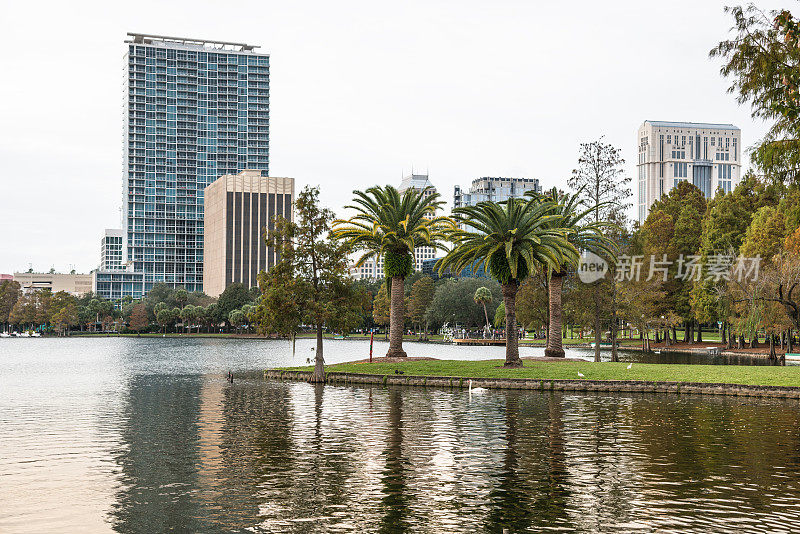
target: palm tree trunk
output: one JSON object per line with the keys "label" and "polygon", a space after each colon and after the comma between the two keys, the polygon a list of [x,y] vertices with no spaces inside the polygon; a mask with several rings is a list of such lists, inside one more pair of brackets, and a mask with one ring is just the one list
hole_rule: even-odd
{"label": "palm tree trunk", "polygon": [[558,272],[552,272],[548,286],[549,306],[549,326],[547,344],[544,352],[546,357],[565,357],[565,353],[562,344],[561,332],[562,318],[562,290],[564,273]]}
{"label": "palm tree trunk", "polygon": [[488,332],[490,325],[488,317],[488,314],[485,302],[482,302],[484,312],[485,316],[486,326],[486,331]]}
{"label": "palm tree trunk", "polygon": [[404,328],[404,277],[394,276],[391,281],[390,325],[389,340],[389,349],[387,353],[387,357],[406,357],[407,355],[402,347]]}
{"label": "palm tree trunk", "polygon": [[505,306],[506,332],[506,359],[504,367],[522,367],[522,363],[519,355],[519,343],[517,331],[517,325],[515,313],[515,300],[519,287],[517,281],[502,285],[502,292]]}

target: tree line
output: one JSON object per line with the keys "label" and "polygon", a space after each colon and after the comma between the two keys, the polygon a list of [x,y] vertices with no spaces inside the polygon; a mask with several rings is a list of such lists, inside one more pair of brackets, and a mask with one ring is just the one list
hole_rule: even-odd
{"label": "tree line", "polygon": [[182,288],[171,288],[167,284],[157,283],[144,298],[135,300],[128,296],[113,302],[93,293],[77,297],[63,291],[54,293],[48,288],[24,292],[18,282],[7,280],[0,283],[0,326],[4,330],[12,329],[50,332],[60,335],[67,335],[70,331],[134,333],[151,332],[181,332],[229,330],[237,331],[251,324],[250,314],[259,296],[258,290],[251,290],[238,283],[230,285],[219,298],[213,298],[202,292],[189,292]]}

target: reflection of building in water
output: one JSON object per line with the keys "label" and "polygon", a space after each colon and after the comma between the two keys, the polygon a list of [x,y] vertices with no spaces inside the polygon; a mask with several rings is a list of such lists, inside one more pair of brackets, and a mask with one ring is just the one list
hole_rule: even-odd
{"label": "reflection of building in water", "polygon": [[121,532],[164,532],[177,529],[192,532],[205,531],[205,525],[200,521],[202,503],[195,499],[192,489],[197,483],[198,436],[199,394],[203,383],[200,377],[177,377],[154,375],[136,375],[128,381],[120,435],[123,444],[115,458],[121,470],[122,487],[117,494],[117,502],[111,513],[114,529]]}

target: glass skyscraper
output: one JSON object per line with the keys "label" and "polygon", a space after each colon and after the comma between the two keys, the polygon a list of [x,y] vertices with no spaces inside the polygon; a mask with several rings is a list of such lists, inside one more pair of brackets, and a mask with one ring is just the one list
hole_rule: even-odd
{"label": "glass skyscraper", "polygon": [[123,225],[126,263],[130,272],[141,275],[141,293],[147,293],[154,283],[163,282],[192,291],[203,290],[203,189],[221,176],[236,174],[244,169],[259,170],[267,177],[269,160],[269,55],[254,52],[255,46],[243,44],[128,33],[125,76],[124,127]]}

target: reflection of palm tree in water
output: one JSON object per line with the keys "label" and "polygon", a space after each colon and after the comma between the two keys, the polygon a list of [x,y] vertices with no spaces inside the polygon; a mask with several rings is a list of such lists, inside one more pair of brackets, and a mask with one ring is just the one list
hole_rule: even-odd
{"label": "reflection of palm tree in water", "polygon": [[381,519],[379,533],[400,533],[410,531],[410,526],[408,520],[406,485],[404,469],[403,447],[403,424],[402,419],[403,405],[402,392],[400,388],[389,388],[389,410],[388,417],[389,429],[386,452],[386,467],[381,480],[384,486],[382,504],[384,514]]}
{"label": "reflection of palm tree in water", "polygon": [[[563,446],[560,395],[552,394],[546,400],[550,418],[546,430],[546,447],[539,447],[535,442],[530,444],[529,450],[525,451],[524,442],[537,437],[535,433],[540,430],[534,426],[533,419],[528,425],[519,421],[522,411],[519,392],[507,391],[506,396],[506,444],[498,484],[489,495],[491,509],[487,521],[486,530],[490,532],[522,532],[538,526],[550,527],[567,523],[566,502],[568,495],[566,488],[566,454]],[[535,408],[527,405],[528,411]],[[526,464],[521,467],[521,460]],[[526,434],[526,430],[534,435]]]}
{"label": "reflection of palm tree in water", "polygon": [[547,400],[549,415],[549,420],[547,437],[548,443],[548,456],[547,477],[543,488],[544,492],[539,495],[534,503],[534,507],[537,511],[537,515],[543,522],[551,525],[562,522],[567,522],[566,503],[570,493],[567,489],[567,456],[564,446],[562,412],[562,395],[558,393],[551,393]]}

